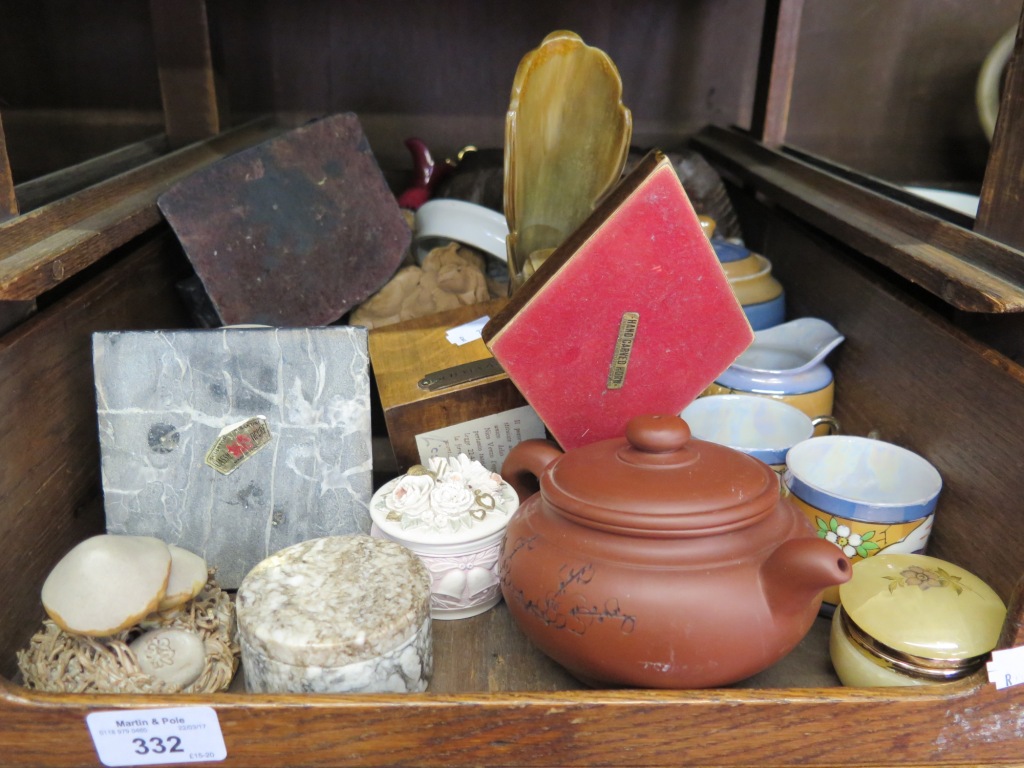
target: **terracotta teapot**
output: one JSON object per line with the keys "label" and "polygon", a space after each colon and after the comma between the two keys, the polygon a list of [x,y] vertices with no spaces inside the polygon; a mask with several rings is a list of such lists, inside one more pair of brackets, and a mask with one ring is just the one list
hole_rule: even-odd
{"label": "terracotta teapot", "polygon": [[804,515],[781,493],[778,477],[768,465],[724,446],[692,438],[687,423],[675,415],[638,416],[629,422],[625,437],[595,442],[564,453],[548,440],[528,440],[516,445],[504,461],[501,474],[525,500],[509,522],[499,564],[503,596],[517,624],[538,647],[582,681],[592,685],[673,688],[696,688],[724,685],[749,677],[779,660],[799,643],[816,619],[824,589],[850,579],[850,560],[833,544],[817,537]]}

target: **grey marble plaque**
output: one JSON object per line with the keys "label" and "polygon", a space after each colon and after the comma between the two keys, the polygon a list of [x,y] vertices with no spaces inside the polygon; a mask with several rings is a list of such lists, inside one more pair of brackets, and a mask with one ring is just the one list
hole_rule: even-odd
{"label": "grey marble plaque", "polygon": [[108,532],[155,536],[205,556],[223,588],[234,589],[255,564],[286,546],[313,538],[369,531],[372,482],[370,395],[366,329],[344,326],[305,328],[223,328],[214,330],[106,332],[92,336],[106,526]]}

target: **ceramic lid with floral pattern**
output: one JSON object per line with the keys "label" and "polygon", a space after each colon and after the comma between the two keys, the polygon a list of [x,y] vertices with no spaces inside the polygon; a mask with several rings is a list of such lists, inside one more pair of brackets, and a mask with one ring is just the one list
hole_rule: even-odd
{"label": "ceramic lid with floral pattern", "polygon": [[519,505],[519,499],[512,487],[498,475],[464,454],[451,457],[432,457],[426,465],[415,465],[404,475],[388,482],[375,493],[371,501],[371,515],[374,523],[389,537],[416,544],[458,544],[485,538],[501,532]]}
{"label": "ceramic lid with floral pattern", "polygon": [[984,656],[996,646],[1007,609],[997,594],[979,578],[956,565],[934,557],[910,554],[880,554],[855,563],[851,580],[839,587],[840,603],[845,614],[865,635],[899,653],[927,660],[964,660]]}

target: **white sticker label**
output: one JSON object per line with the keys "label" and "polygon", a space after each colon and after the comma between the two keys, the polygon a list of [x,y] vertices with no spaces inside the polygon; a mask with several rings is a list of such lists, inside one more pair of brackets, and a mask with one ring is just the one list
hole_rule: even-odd
{"label": "white sticker label", "polygon": [[105,766],[142,766],[221,761],[227,757],[227,751],[216,712],[213,708],[200,706],[139,710],[125,710],[94,712],[87,715],[86,721],[100,760]]}
{"label": "white sticker label", "polygon": [[459,346],[481,338],[481,332],[483,328],[489,320],[489,316],[484,316],[477,319],[446,331],[446,337],[450,343]]}
{"label": "white sticker label", "polygon": [[478,461],[492,472],[499,472],[506,456],[515,445],[526,439],[545,437],[545,427],[533,408],[528,405],[416,435],[415,439],[421,464],[426,465],[433,456],[451,457],[464,454],[471,459]]}
{"label": "white sticker label", "polygon": [[997,689],[1001,689],[1022,683],[1024,683],[1024,646],[1014,648],[994,651],[992,655],[992,660],[986,664],[989,680],[995,684]]}

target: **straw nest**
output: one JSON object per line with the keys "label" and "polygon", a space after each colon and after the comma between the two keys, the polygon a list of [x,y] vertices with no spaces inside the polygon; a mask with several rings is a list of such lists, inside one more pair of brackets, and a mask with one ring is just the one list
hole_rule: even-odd
{"label": "straw nest", "polygon": [[[27,649],[18,652],[17,657],[25,688],[60,693],[116,693],[125,694],[208,693],[224,690],[230,685],[238,665],[239,649],[237,640],[234,607],[230,596],[216,585],[211,572],[206,584],[196,597],[178,608],[161,614],[153,614],[137,625],[108,637],[91,637],[66,632],[49,619],[44,620],[42,629],[33,636]],[[137,655],[128,645],[145,632],[160,628],[174,628],[194,632],[203,640],[206,659],[205,667],[197,679],[185,687],[177,687],[142,672]]]}

